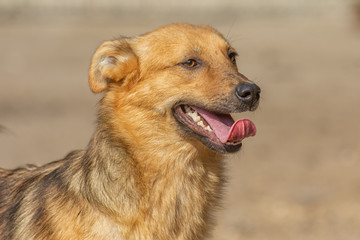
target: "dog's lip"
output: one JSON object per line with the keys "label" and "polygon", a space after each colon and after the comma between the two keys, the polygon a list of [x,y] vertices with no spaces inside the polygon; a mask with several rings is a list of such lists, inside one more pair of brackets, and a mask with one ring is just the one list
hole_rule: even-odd
{"label": "dog's lip", "polygon": [[[239,150],[241,146],[241,142],[245,137],[254,136],[256,132],[255,125],[249,120],[245,119],[235,122],[230,115],[230,113],[220,113],[206,109],[202,107],[194,106],[194,104],[183,104],[177,104],[174,108],[174,114],[178,121],[180,122],[199,136],[209,142],[218,149],[221,148],[221,152],[233,152]],[[200,116],[205,125],[199,126],[189,114],[189,109],[196,112],[196,117]],[[209,126],[212,131],[206,130]]]}

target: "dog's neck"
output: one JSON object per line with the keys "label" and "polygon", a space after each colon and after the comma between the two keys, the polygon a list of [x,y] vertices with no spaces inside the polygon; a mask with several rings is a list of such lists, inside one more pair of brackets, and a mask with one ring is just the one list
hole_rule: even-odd
{"label": "dog's neck", "polygon": [[[122,226],[133,226],[132,229],[124,230],[124,235],[129,239],[137,238],[126,234],[139,234],[139,236],[148,236],[148,239],[197,239],[203,235],[209,223],[210,209],[216,207],[223,180],[222,158],[201,144],[196,142],[192,144],[186,141],[174,142],[168,142],[163,139],[156,139],[157,136],[152,136],[152,141],[148,141],[145,136],[137,145],[129,144],[123,139],[117,138],[114,128],[110,126],[99,125],[99,127],[90,143],[84,158],[84,164],[90,164],[92,170],[87,174],[86,185],[87,193],[91,193],[90,199],[95,206],[99,206],[100,210],[112,214],[114,222],[121,219]],[[147,232],[137,232],[147,228]]]}

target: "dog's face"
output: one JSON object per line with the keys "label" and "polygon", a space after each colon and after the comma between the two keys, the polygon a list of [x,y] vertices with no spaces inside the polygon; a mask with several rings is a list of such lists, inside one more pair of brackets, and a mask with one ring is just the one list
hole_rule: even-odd
{"label": "dog's face", "polygon": [[127,38],[106,42],[96,51],[90,69],[90,76],[89,80],[91,91],[100,92],[105,90],[115,93],[121,104],[117,101],[117,105],[138,106],[137,111],[152,111],[152,118],[157,122],[171,126],[166,130],[174,132],[183,138],[195,138],[213,150],[223,153],[236,151],[240,149],[242,140],[247,137],[255,135],[256,131],[254,124],[249,120],[245,119],[234,122],[230,115],[230,113],[256,110],[259,101],[260,89],[237,70],[236,59],[237,54],[221,34],[208,26],[196,26],[185,24],[175,24],[166,26],[147,34],[133,38]]}

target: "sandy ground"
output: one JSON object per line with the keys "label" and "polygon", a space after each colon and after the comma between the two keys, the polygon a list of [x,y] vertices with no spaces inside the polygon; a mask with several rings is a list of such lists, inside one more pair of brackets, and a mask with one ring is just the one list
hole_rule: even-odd
{"label": "sandy ground", "polygon": [[31,14],[26,15],[8,14],[0,16],[0,123],[3,127],[0,136],[0,165],[9,169],[27,163],[42,164],[61,158],[71,150],[85,147],[94,129],[96,103],[101,98],[90,93],[87,84],[87,72],[90,59],[95,49],[102,41],[123,35],[134,35],[146,32],[165,24],[178,21],[212,25],[225,35],[240,53],[238,64],[240,71],[259,84],[262,88],[261,106],[257,112],[238,116],[251,118],[257,124],[258,132],[257,137],[246,140],[240,153],[227,157],[229,182],[223,203],[223,209],[218,212],[218,223],[212,239],[227,240],[248,239],[255,240],[278,239],[321,240],[360,239],[360,109],[360,29],[349,15],[308,14],[256,15],[237,16],[236,12],[214,12],[210,14],[159,14],[155,16],[135,13],[107,14],[84,13]]}

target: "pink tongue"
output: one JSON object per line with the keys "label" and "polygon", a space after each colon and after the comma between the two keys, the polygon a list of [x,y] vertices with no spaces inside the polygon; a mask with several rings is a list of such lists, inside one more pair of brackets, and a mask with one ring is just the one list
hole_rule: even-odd
{"label": "pink tongue", "polygon": [[213,130],[215,134],[219,139],[222,143],[231,142],[241,142],[243,139],[251,136],[255,136],[256,132],[256,128],[253,122],[247,119],[242,119],[235,122],[232,117],[228,114],[215,114],[211,113],[199,108],[191,106],[195,110],[203,117]]}

